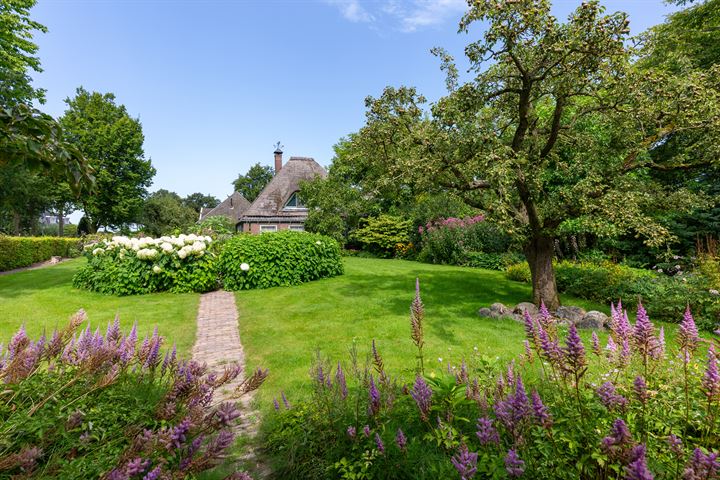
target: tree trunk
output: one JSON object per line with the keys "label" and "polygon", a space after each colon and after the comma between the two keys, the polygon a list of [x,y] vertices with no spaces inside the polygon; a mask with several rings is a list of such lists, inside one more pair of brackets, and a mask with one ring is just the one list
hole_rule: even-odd
{"label": "tree trunk", "polygon": [[560,301],[552,262],[554,250],[554,243],[551,237],[540,235],[532,238],[525,248],[525,253],[531,272],[533,292],[533,303],[539,306],[542,301],[550,311],[555,310],[560,306]]}
{"label": "tree trunk", "polygon": [[13,212],[13,232],[16,237],[20,234],[20,214],[17,212]]}
{"label": "tree trunk", "polygon": [[64,212],[62,204],[58,209],[58,234],[59,238],[64,236],[64,216],[63,218]]}

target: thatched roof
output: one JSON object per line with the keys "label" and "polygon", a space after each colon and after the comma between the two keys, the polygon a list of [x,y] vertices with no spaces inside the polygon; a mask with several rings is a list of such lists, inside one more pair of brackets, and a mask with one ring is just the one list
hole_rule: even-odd
{"label": "thatched roof", "polygon": [[211,209],[202,208],[200,214],[200,221],[201,221],[211,216],[226,216],[232,221],[236,223],[243,214],[251,205],[249,201],[243,197],[243,195],[236,191],[215,207]]}
{"label": "thatched roof", "polygon": [[323,177],[327,176],[326,170],[312,158],[304,157],[291,157],[287,162],[266,186],[249,208],[244,213],[238,221],[281,221],[296,220],[302,222],[307,218],[307,208],[284,208],[293,193],[297,192],[301,181],[310,180],[318,176]]}

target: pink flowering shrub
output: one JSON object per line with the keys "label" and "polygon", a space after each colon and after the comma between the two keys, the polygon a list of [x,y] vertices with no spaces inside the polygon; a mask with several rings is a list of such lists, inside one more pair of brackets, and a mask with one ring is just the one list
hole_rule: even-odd
{"label": "pink flowering shrub", "polygon": [[429,369],[423,358],[424,308],[418,291],[411,307],[410,335],[417,349],[416,359],[408,359],[401,372],[416,371],[413,380],[391,374],[375,341],[366,363],[353,351],[349,363],[318,362],[313,368],[313,396],[311,401],[276,404],[277,413],[267,420],[267,448],[276,458],[281,478],[484,479],[646,479],[720,480],[720,377],[718,370],[720,338],[701,339],[689,308],[679,325],[675,346],[667,346],[663,327],[657,328],[640,304],[634,324],[621,304],[612,306],[612,323],[608,335],[593,333],[589,340],[583,340],[575,327],[558,324],[543,307],[537,317],[524,316],[526,338],[520,356],[500,370],[479,353],[439,371]]}
{"label": "pink flowering shrub", "polygon": [[[213,393],[241,373],[238,366],[229,366],[220,375],[208,373],[205,367],[194,362],[176,359],[175,349],[161,352],[163,340],[156,332],[139,343],[135,325],[126,336],[120,330],[118,320],[108,326],[103,336],[99,329],[81,328],[86,319],[82,310],[71,319],[68,326],[48,337],[30,340],[22,327],[3,350],[0,345],[0,478],[100,478],[109,480],[191,478],[221,462],[234,442],[233,427],[241,414],[235,402],[213,404]],[[268,372],[259,370],[238,388],[237,395],[259,387]]]}

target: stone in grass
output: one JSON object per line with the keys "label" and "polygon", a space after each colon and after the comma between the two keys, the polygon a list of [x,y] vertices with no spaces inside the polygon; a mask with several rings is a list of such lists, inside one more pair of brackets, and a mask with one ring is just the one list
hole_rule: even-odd
{"label": "stone in grass", "polygon": [[499,303],[494,303],[489,307],[492,312],[496,318],[504,317],[512,313],[511,309],[503,304],[498,302]]}
{"label": "stone in grass", "polygon": [[581,320],[576,323],[577,328],[594,329],[603,329],[605,325],[609,320],[609,317],[605,314],[601,312],[597,311],[590,311],[585,314]]}
{"label": "stone in grass", "polygon": [[483,307],[478,310],[477,314],[481,317],[488,318],[496,318],[494,311],[487,307]]}
{"label": "stone in grass", "polygon": [[580,307],[574,306],[560,306],[555,313],[555,315],[558,319],[565,320],[572,323],[576,324],[582,320],[585,316],[587,312]]}
{"label": "stone in grass", "polygon": [[539,312],[538,308],[534,304],[530,302],[522,302],[517,304],[513,311],[513,313],[517,314],[522,316],[526,310],[531,317],[536,316]]}

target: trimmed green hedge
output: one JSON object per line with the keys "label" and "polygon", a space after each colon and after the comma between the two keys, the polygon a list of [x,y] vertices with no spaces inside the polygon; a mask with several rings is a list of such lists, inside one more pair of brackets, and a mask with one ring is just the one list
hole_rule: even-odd
{"label": "trimmed green hedge", "polygon": [[264,233],[260,235],[245,234],[234,237],[226,242],[219,259],[217,271],[221,274],[224,288],[232,291],[246,289],[296,285],[305,282],[327,277],[337,276],[344,272],[338,243],[332,238],[322,235],[305,232],[282,231],[275,233]]}
{"label": "trimmed green hedge", "polygon": [[53,256],[68,257],[75,257],[80,255],[81,244],[79,239],[75,238],[45,237],[20,237],[0,236],[0,271],[4,271],[29,266],[35,263],[42,262],[48,260]]}

